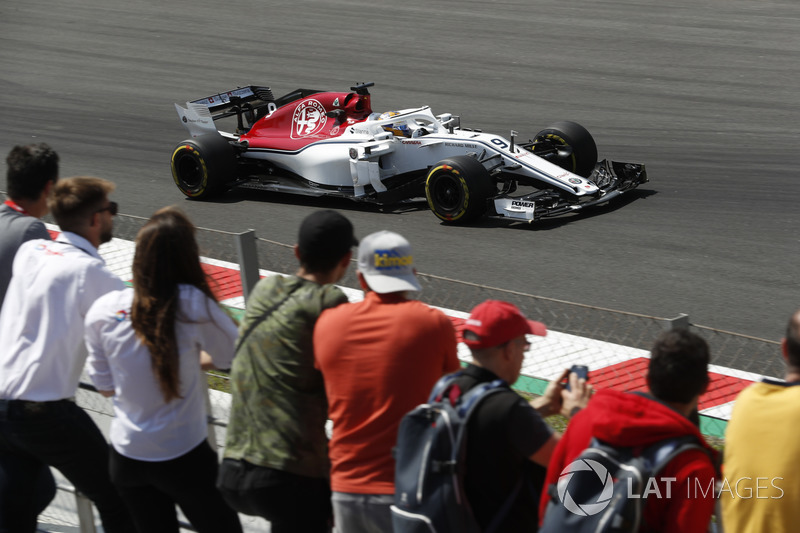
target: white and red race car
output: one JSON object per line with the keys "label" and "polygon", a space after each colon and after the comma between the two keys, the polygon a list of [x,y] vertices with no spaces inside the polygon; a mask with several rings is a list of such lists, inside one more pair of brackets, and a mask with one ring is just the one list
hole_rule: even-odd
{"label": "white and red race car", "polygon": [[[372,82],[352,87],[350,92],[329,92],[300,89],[276,99],[268,87],[246,86],[176,106],[176,110],[192,138],[179,143],[172,153],[171,165],[174,182],[188,198],[211,198],[235,186],[314,196],[335,196],[387,205],[426,197],[430,210],[445,223],[466,223],[488,216],[532,222],[541,218],[570,213],[607,202],[647,181],[644,165],[597,160],[596,144],[587,130],[573,122],[559,122],[538,133],[532,141],[517,143],[513,130],[509,138],[460,127],[460,117],[449,114],[434,115],[428,106],[374,114],[368,89]],[[235,117],[236,132],[218,132],[215,121]]]}

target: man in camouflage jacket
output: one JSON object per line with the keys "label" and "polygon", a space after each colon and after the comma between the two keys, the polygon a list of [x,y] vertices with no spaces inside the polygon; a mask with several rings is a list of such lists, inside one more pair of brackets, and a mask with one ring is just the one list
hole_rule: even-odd
{"label": "man in camouflage jacket", "polygon": [[333,211],[318,211],[306,218],[301,225],[295,254],[301,265],[295,276],[273,276],[260,280],[248,300],[246,314],[240,328],[240,337],[231,373],[232,407],[223,462],[220,471],[218,485],[229,504],[239,512],[263,517],[270,521],[272,533],[292,531],[320,532],[329,531],[332,516],[329,477],[330,470],[325,429],[327,418],[327,404],[322,375],[314,366],[312,334],[315,323],[322,311],[348,301],[346,295],[333,284],[343,277],[350,263],[352,246],[357,245],[351,223],[343,216]]}

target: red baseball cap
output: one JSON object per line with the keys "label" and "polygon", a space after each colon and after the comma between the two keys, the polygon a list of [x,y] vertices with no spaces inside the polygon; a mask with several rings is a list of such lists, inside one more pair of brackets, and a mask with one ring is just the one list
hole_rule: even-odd
{"label": "red baseball cap", "polygon": [[469,332],[473,335],[462,335],[465,344],[471,349],[482,349],[494,347],[505,343],[524,334],[531,334],[539,336],[546,336],[547,330],[544,323],[528,320],[514,304],[497,300],[487,300],[474,308],[463,326],[463,333]]}

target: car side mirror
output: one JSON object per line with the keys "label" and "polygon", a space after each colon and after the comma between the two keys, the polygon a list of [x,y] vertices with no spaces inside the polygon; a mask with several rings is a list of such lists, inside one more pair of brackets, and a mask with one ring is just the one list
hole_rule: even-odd
{"label": "car side mirror", "polygon": [[336,109],[331,111],[326,112],[326,116],[330,118],[334,118],[339,123],[343,122],[346,112],[344,109]]}

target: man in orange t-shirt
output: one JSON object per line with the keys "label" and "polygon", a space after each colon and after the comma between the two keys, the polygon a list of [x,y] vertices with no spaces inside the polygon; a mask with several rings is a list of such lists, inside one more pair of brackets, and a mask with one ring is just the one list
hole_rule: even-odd
{"label": "man in orange t-shirt", "polygon": [[438,378],[459,368],[455,330],[450,320],[441,312],[415,300],[408,299],[407,292],[422,290],[416,278],[411,248],[407,240],[394,232],[382,231],[366,236],[359,245],[357,275],[366,295],[362,302],[341,305],[323,312],[314,329],[314,348],[316,364],[323,374],[333,432],[329,447],[332,468],[331,481],[335,526],[338,533],[392,531],[390,506],[394,495],[394,461],[391,451],[396,442],[399,421],[407,412],[425,401]]}

